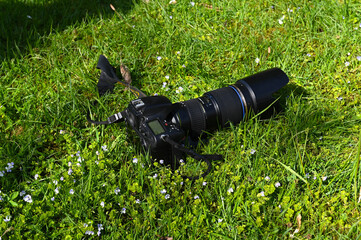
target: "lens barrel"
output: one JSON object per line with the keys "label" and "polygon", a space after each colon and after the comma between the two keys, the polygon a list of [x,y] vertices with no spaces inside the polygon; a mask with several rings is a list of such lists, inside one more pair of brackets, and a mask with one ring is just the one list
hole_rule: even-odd
{"label": "lens barrel", "polygon": [[251,111],[257,114],[267,108],[275,99],[271,96],[290,81],[287,76],[280,68],[273,68],[239,80],[235,84],[205,93],[202,97],[182,102],[179,110],[175,115],[172,121],[180,126],[183,130],[190,130],[197,135],[204,131],[211,131],[224,126],[230,123],[236,124],[245,119]]}

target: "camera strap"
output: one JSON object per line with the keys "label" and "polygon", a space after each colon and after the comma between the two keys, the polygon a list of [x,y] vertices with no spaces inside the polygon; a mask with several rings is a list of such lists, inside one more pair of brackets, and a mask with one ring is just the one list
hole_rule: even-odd
{"label": "camera strap", "polygon": [[199,176],[195,176],[191,177],[187,176],[182,176],[183,178],[191,180],[196,180],[207,175],[208,175],[212,168],[211,160],[223,160],[223,156],[222,155],[212,154],[207,154],[201,155],[190,149],[186,148],[182,145],[176,142],[169,137],[165,135],[162,139],[166,142],[168,143],[177,150],[182,152],[186,154],[199,161],[202,161],[206,163],[208,167],[207,166],[207,170],[204,173]]}

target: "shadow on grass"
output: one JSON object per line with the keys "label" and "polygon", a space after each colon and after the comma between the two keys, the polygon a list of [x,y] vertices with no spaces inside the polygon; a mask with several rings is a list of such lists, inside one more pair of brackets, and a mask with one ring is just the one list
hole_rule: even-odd
{"label": "shadow on grass", "polygon": [[4,2],[0,2],[0,60],[7,58],[11,58],[17,55],[23,55],[30,48],[34,46],[43,37],[54,31],[59,31],[64,30],[67,26],[95,18],[104,18],[113,16],[114,12],[110,7],[111,3],[120,14],[127,14],[138,0],[80,0],[76,1],[68,0],[38,1],[17,1],[7,0]]}

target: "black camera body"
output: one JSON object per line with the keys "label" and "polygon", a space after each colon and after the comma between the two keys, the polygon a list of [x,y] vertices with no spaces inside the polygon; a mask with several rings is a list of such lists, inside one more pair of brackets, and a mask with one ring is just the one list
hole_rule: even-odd
{"label": "black camera body", "polygon": [[163,96],[148,96],[131,101],[127,108],[123,113],[126,123],[133,128],[140,138],[142,146],[149,151],[153,159],[162,160],[167,164],[173,165],[176,159],[179,160],[185,157],[182,153],[176,154],[177,151],[168,143],[164,139],[165,135],[176,142],[182,142],[185,138],[185,131],[172,122],[173,116],[179,107],[179,103],[172,104],[170,100]]}

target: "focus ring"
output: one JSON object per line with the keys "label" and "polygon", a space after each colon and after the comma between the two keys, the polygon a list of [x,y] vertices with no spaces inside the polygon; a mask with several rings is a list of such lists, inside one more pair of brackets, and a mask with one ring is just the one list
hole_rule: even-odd
{"label": "focus ring", "polygon": [[193,99],[189,100],[184,102],[184,103],[189,114],[191,123],[191,130],[198,134],[199,134],[204,130],[206,129],[206,125],[205,112],[204,114],[203,108],[200,102],[196,99]]}
{"label": "focus ring", "polygon": [[244,111],[242,105],[242,99],[237,94],[236,90],[230,87],[226,87],[215,90],[206,93],[212,95],[216,101],[218,103],[220,112],[221,112],[222,126],[225,126],[227,122],[231,122],[235,124],[239,123],[243,118]]}

